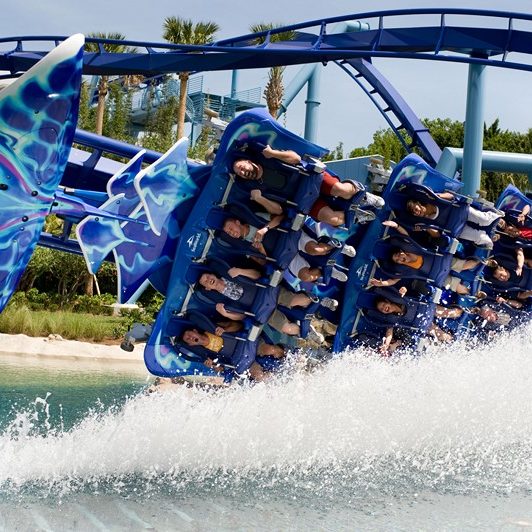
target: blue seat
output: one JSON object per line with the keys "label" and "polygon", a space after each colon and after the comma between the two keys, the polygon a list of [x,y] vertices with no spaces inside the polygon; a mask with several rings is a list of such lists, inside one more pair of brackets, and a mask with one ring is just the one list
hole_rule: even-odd
{"label": "blue seat", "polygon": [[[532,248],[532,239],[516,238],[511,237],[502,232],[499,232],[500,239],[495,244],[494,249],[495,253],[501,252],[504,253],[508,253],[508,249],[525,248]],[[515,210],[508,211],[505,211],[505,216],[504,218],[506,222],[514,226],[519,227],[532,228],[532,219],[530,216],[526,216],[524,224],[520,223],[517,218],[521,211]]]}
{"label": "blue seat", "polygon": [[[440,254],[425,249],[415,242],[409,237],[396,235],[378,241],[375,245],[373,251],[373,255],[377,260],[380,268],[387,276],[392,277],[422,279],[437,286],[442,286],[449,273],[453,256],[450,254]],[[413,268],[405,265],[394,263],[391,258],[394,248],[419,255],[423,258],[423,265],[418,269]]]}
{"label": "blue seat", "polygon": [[508,281],[504,282],[497,279],[493,276],[494,269],[487,267],[484,268],[483,276],[485,281],[489,282],[495,290],[510,291],[526,291],[532,289],[532,268],[525,266],[523,268],[522,275],[518,277],[515,271],[517,264],[516,258],[510,255],[494,255],[493,257],[499,265],[507,269],[510,273],[510,277]]}
{"label": "blue seat", "polygon": [[[407,296],[403,297],[399,295],[397,290],[389,288],[379,288],[366,291],[360,292],[356,302],[356,307],[362,310],[366,319],[378,326],[384,327],[395,326],[411,328],[416,330],[425,331],[430,325],[434,319],[435,305],[433,302],[426,302],[411,298]],[[401,315],[383,314],[376,309],[376,298],[383,297],[394,303],[400,304],[405,306],[406,310],[405,314]]]}
{"label": "blue seat", "polygon": [[[277,302],[279,287],[273,287],[263,283],[251,279],[244,276],[238,276],[232,279],[244,287],[244,292],[241,299],[237,301],[228,298],[222,294],[214,290],[206,290],[198,285],[195,290],[194,297],[202,302],[213,306],[219,303],[223,303],[226,310],[246,314],[259,324],[266,323],[277,306]],[[197,278],[203,273],[208,272],[214,273],[220,277],[231,278],[227,271],[231,268],[228,263],[222,260],[214,257],[208,259]]]}
{"label": "blue seat", "polygon": [[262,166],[264,172],[263,177],[260,181],[248,180],[236,177],[237,186],[246,193],[248,197],[251,190],[259,188],[267,198],[283,203],[288,203],[299,211],[307,215],[318,197],[322,179],[321,173],[317,172],[313,164],[303,160],[300,165],[296,166],[285,163],[277,159],[267,159],[261,154],[266,145],[250,140],[244,142],[236,141],[226,155],[227,168],[229,173],[233,172],[233,165],[236,160],[242,158],[249,159]]}
{"label": "blue seat", "polygon": [[397,184],[402,183],[414,183],[423,185],[437,192],[451,191],[456,192],[460,191],[463,186],[463,183],[434,169],[416,154],[413,153],[408,155],[394,167],[384,196]]}
{"label": "blue seat", "polygon": [[[205,358],[204,354],[191,351],[188,346],[180,343],[179,339],[186,329],[194,328],[196,326],[184,315],[172,316],[166,325],[163,334],[160,328],[160,321],[154,324],[155,335],[150,336],[144,352],[145,361],[150,371],[158,376],[187,375],[195,375],[214,376],[219,375],[214,370],[204,365]],[[228,366],[223,374],[229,381],[233,373],[233,368]]]}
{"label": "blue seat", "polygon": [[[358,190],[349,200],[339,197],[322,195],[321,198],[334,210],[339,211],[343,211],[345,219],[344,224],[345,227],[350,227],[355,221],[357,215],[357,211],[360,209],[364,212],[371,211],[375,212],[375,209],[368,206],[360,207],[360,205],[365,198],[366,194],[366,190],[363,184],[357,181],[350,180],[354,184],[355,184]],[[342,179],[335,173],[327,168],[326,172],[342,181]]]}
{"label": "blue seat", "polygon": [[[342,263],[342,252],[343,242],[335,241],[328,237],[318,237],[312,228],[316,226],[315,222],[311,225],[306,222],[305,223],[302,229],[302,234],[307,236],[318,242],[333,245],[333,247],[331,251],[325,255],[310,255],[303,250],[299,250],[299,254],[309,262],[317,267],[328,266],[333,266],[338,262]],[[309,218],[308,220],[313,220]]]}
{"label": "blue seat", "polygon": [[[181,344],[182,347],[191,352],[206,359],[206,358],[217,359],[224,366],[232,368],[238,374],[244,373],[252,364],[255,360],[257,349],[257,341],[250,341],[243,333],[224,333],[222,336],[224,343],[223,350],[219,353],[215,353],[208,350],[201,346],[190,346]],[[216,324],[209,318],[200,312],[194,311],[190,311],[186,315],[192,327],[215,334]],[[181,334],[187,328],[183,327]]]}
{"label": "blue seat", "polygon": [[[442,199],[426,186],[407,182],[398,184],[386,197],[386,201],[396,217],[401,224],[411,228],[417,225],[428,228],[433,228],[446,233],[453,237],[458,237],[466,224],[471,201],[468,197],[456,195],[452,200]],[[421,202],[433,204],[438,208],[439,212],[438,217],[434,220],[414,216],[409,213],[406,208],[406,204],[408,200],[417,200]]]}
{"label": "blue seat", "polygon": [[249,242],[233,238],[222,231],[224,221],[230,218],[236,218],[243,222],[260,228],[266,225],[267,221],[251,211],[248,207],[242,204],[231,204],[224,208],[216,207],[209,212],[206,222],[208,226],[220,232],[217,237],[219,241],[224,241],[229,244],[226,248],[226,253],[237,255],[250,255],[260,258],[269,258],[278,268],[285,269],[297,253],[300,231],[294,231],[281,228],[273,228],[267,232],[262,242],[267,253],[267,257],[262,254]]}

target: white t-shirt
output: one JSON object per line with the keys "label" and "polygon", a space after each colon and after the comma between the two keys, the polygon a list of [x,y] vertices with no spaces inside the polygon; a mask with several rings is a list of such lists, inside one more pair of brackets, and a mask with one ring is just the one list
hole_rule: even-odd
{"label": "white t-shirt", "polygon": [[306,267],[310,267],[310,263],[304,259],[301,255],[297,254],[296,254],[292,261],[290,263],[288,267],[288,269],[294,276],[298,277],[298,275],[301,269]]}

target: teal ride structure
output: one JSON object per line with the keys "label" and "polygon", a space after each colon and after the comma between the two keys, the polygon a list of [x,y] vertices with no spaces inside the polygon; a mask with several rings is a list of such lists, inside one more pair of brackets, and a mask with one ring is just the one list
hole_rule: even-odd
{"label": "teal ride structure", "polygon": [[[132,331],[131,338],[146,336],[145,365],[157,376],[206,378],[222,375],[226,381],[249,376],[258,380],[281,367],[287,352],[306,338],[315,351],[339,353],[350,347],[367,346],[382,353],[419,352],[427,342],[463,337],[489,338],[497,331],[529,321],[532,308],[532,199],[514,186],[509,186],[494,205],[475,196],[482,168],[532,173],[532,156],[482,152],[484,71],[488,66],[531,71],[532,34],[514,26],[532,18],[526,14],[434,8],[371,12],[308,22],[198,47],[129,41],[135,52],[107,53],[99,39],[100,52],[85,53],[83,35],[0,38],[14,47],[0,54],[0,67],[13,82],[0,93],[0,311],[8,302],[37,244],[83,255],[90,273],[96,273],[104,261],[115,261],[118,273],[117,302],[133,303],[150,283],[166,298],[153,326]],[[315,123],[307,124],[307,140],[288,131],[261,108],[240,113],[225,127],[212,165],[187,159],[188,140],[184,137],[163,154],[76,129],[81,74],[106,75],[142,74],[150,77],[170,72],[239,69],[326,62],[337,65],[363,89],[396,133],[404,129],[413,141],[404,147],[411,153],[388,173],[379,159],[362,159],[348,175],[341,175],[341,167],[320,161],[329,151],[314,142]],[[469,63],[464,150],[442,150],[402,97],[371,62],[372,57],[404,58]],[[66,220],[61,238],[43,232],[45,217],[52,212]],[[410,24],[417,14],[439,19],[439,24],[428,26]],[[470,23],[482,19],[485,26],[449,24],[461,16]],[[57,45],[48,52],[33,49],[33,41]],[[377,29],[365,22],[351,32],[353,21],[377,20]],[[272,33],[291,34],[290,41],[271,40]],[[124,165],[110,158],[117,155],[130,161]],[[306,120],[317,119],[312,110]]]}

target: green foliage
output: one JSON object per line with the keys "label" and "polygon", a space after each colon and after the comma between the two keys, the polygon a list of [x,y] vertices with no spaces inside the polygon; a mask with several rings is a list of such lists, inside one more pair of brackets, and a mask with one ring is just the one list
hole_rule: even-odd
{"label": "green foliage", "polygon": [[213,146],[217,144],[214,133],[211,129],[207,127],[203,127],[201,132],[196,141],[194,145],[189,148],[188,153],[188,157],[194,159],[202,161],[206,161],[207,156],[211,151]]}
{"label": "green foliage", "polygon": [[112,315],[113,311],[112,305],[116,302],[116,297],[111,294],[103,294],[94,296],[82,295],[76,296],[69,307],[70,307],[73,312],[82,313],[89,313],[95,315]]}
{"label": "green foliage", "polygon": [[201,22],[195,23],[189,19],[185,19],[178,17],[172,16],[165,18],[163,26],[163,38],[168,42],[176,44],[197,45],[208,44],[213,42],[215,33],[220,30],[218,24],[214,22]]}
{"label": "green foliage", "polygon": [[[197,45],[208,44],[213,42],[215,33],[219,30],[218,24],[214,22],[203,22],[195,23],[191,20],[177,17],[167,17],[164,22],[163,27],[163,38],[169,42],[174,44]],[[189,72],[179,72],[180,85],[178,110],[176,114],[177,128],[177,137],[178,139],[184,136],[184,129],[186,110],[187,88]]]}
{"label": "green foliage", "polygon": [[154,317],[159,311],[164,301],[164,296],[158,292],[150,286],[146,290],[141,296],[138,301],[138,304],[143,306],[146,316],[143,320],[146,320],[147,315],[148,316]]}
{"label": "green foliage", "polygon": [[30,336],[47,336],[51,334],[58,334],[67,339],[97,341],[112,338],[118,338],[122,336],[122,330],[127,330],[126,319],[120,317],[98,316],[87,314],[73,313],[61,311],[54,312],[44,311],[33,311],[23,305],[10,305],[0,315],[0,332],[8,334],[26,334]]}
{"label": "green foliage", "polygon": [[[119,32],[111,32],[107,33],[103,32],[92,32],[87,35],[88,38],[105,39],[119,41],[125,40],[125,35]],[[127,51],[131,51],[135,50],[121,43],[104,43],[103,46],[104,51],[111,53],[121,53]],[[100,50],[98,43],[86,42],[85,45],[85,51],[90,52],[99,52]]]}
{"label": "green foliage", "polygon": [[80,97],[78,124],[79,128],[89,131],[95,131],[96,121],[96,109],[90,105],[90,95],[89,91],[90,87],[88,81],[83,81],[81,86]]}
{"label": "green foliage", "polygon": [[168,83],[163,86],[163,93],[161,97],[161,102],[153,112],[153,107],[148,108],[148,119],[146,127],[146,132],[140,140],[141,145],[145,148],[162,152],[166,151],[175,143],[176,139],[173,129],[178,108],[178,101],[176,97],[168,95]]}
{"label": "green foliage", "polygon": [[[263,94],[266,100],[269,113],[272,117],[277,118],[280,111],[284,94],[283,75],[285,67],[275,66],[269,70],[268,77],[268,81],[265,87]],[[270,42],[275,42],[288,41],[293,39],[295,35],[295,31],[289,31],[277,32],[273,31],[269,36]],[[253,33],[258,33],[278,29],[283,25],[270,23],[260,23],[251,25],[249,30]],[[266,37],[259,37],[256,41],[257,44],[265,43]]]}
{"label": "green foliage", "polygon": [[333,150],[322,159],[326,161],[340,160],[344,158],[344,147],[343,142],[339,142],[335,149]]}
{"label": "green foliage", "polygon": [[11,299],[7,307],[0,316],[0,332],[11,334],[26,334],[30,336],[46,336],[50,334],[59,334],[65,338],[83,340],[100,341],[107,338],[119,338],[123,336],[134,322],[152,323],[156,314],[163,302],[163,296],[152,290],[145,299],[148,307],[129,310],[122,310],[120,317],[112,316],[114,310],[112,306],[115,302],[115,296],[110,294],[103,294],[99,296],[92,296],[80,295],[74,296],[70,302],[64,303],[58,294],[40,292],[34,288],[24,292],[16,292]]}
{"label": "green foliage", "polygon": [[[498,118],[490,126],[484,125],[484,142],[483,146],[485,150],[518,153],[532,153],[532,128],[525,133],[513,132],[506,130],[500,130]],[[372,143],[367,148],[362,147],[356,148],[350,152],[349,157],[355,157],[369,155],[378,153],[384,156],[386,162],[392,160],[397,162],[406,156],[406,151],[391,129],[381,129],[374,134]],[[462,122],[445,119],[425,119],[424,122],[435,141],[441,148],[448,147],[463,147],[464,131],[464,126]],[[520,174],[483,172],[481,176],[481,187],[486,193],[486,198],[491,201],[495,200],[509,183],[513,183],[525,192],[529,187],[527,176]],[[404,135],[406,145],[410,144],[411,140],[408,136]]]}
{"label": "green foliage", "polygon": [[[85,275],[87,271],[84,259],[80,256],[47,248],[37,247],[26,269],[19,286],[23,290],[28,290],[35,287],[43,291],[50,291],[50,287],[54,287],[58,296],[58,304],[64,306],[78,293],[83,292]],[[100,288],[106,291],[112,292],[116,291],[116,269],[114,265],[104,263],[97,274],[100,281]]]}
{"label": "green foliage", "polygon": [[[366,148],[358,148],[350,152],[349,157],[354,157],[373,154],[379,154],[383,156],[385,161],[385,165],[390,161],[398,161],[405,157],[407,153],[403,146],[391,129],[381,129],[374,133],[372,143]],[[411,141],[406,134],[401,133],[407,144]]]}
{"label": "green foliage", "polygon": [[464,126],[462,122],[452,120],[447,118],[443,119],[437,118],[439,119],[424,119],[423,122],[428,129],[436,143],[443,149],[445,147],[463,147],[464,130]]}
{"label": "green foliage", "polygon": [[[289,31],[275,32],[275,30],[279,29],[287,24],[279,24],[268,22],[260,22],[262,23],[253,24],[249,27],[250,33],[259,33],[268,31],[273,30],[273,33],[270,34],[270,42],[279,42],[293,40],[296,34],[296,31]],[[261,37],[256,40],[257,44],[261,44],[265,42],[265,37]]]}
{"label": "green foliage", "polygon": [[124,89],[120,83],[110,83],[109,88],[108,103],[104,117],[104,123],[103,134],[108,137],[130,143],[134,143],[134,139],[130,132],[130,128],[132,107],[132,91]]}

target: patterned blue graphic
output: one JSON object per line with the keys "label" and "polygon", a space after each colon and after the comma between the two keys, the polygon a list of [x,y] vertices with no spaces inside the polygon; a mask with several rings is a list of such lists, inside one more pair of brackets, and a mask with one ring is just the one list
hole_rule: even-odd
{"label": "patterned blue graphic", "polygon": [[[188,174],[186,154],[188,145],[188,139],[183,139],[169,151],[145,170],[141,167],[144,151],[139,152],[134,158],[109,181],[107,188],[109,200],[100,206],[101,210],[118,213],[136,221],[123,222],[95,217],[87,217],[77,227],[77,236],[90,272],[95,273],[109,254],[113,253],[118,271],[118,286],[117,297],[119,303],[133,303],[148,285],[150,275],[173,261],[179,234],[179,228],[175,217],[169,209],[168,204],[176,206],[191,197],[196,189]],[[150,219],[137,193],[138,188],[148,199],[147,204],[151,206],[153,219],[158,220],[158,233],[154,232],[148,223]],[[176,197],[171,201],[165,201],[162,209],[157,208],[152,200],[156,197],[163,198],[162,190],[169,195],[173,186]],[[149,181],[157,192],[144,191],[144,185]],[[185,184],[179,185],[180,180]]]}
{"label": "patterned blue graphic", "polygon": [[138,207],[139,202],[139,198],[134,185],[134,179],[141,171],[143,158],[146,151],[141,149],[127,164],[108,181],[107,186],[107,191],[109,198],[120,197],[120,202],[118,206],[118,212],[123,215],[127,216]]}
{"label": "patterned blue graphic", "polygon": [[19,280],[33,252],[67,163],[77,120],[84,39],[83,35],[75,35],[60,45],[20,78],[0,93],[0,311],[5,307]]}
{"label": "patterned blue graphic", "polygon": [[170,215],[181,203],[194,196],[197,190],[197,186],[191,178],[188,170],[187,159],[187,153],[189,142],[187,138],[182,138],[158,160],[136,176],[135,180],[135,187],[145,210],[148,220],[153,231],[156,235],[160,236],[164,226]]}

